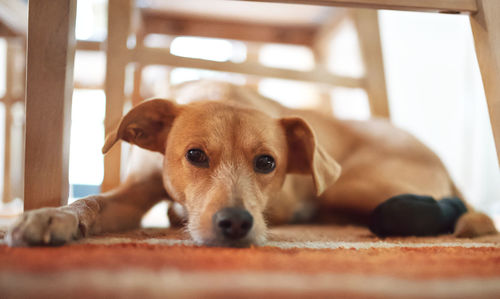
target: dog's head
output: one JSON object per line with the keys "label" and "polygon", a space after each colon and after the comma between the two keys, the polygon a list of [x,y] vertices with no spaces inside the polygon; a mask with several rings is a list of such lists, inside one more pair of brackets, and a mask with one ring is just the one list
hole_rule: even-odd
{"label": "dog's head", "polygon": [[107,138],[103,151],[106,152],[117,140],[121,139],[146,149],[164,154],[163,178],[165,188],[172,199],[184,207],[188,215],[188,230],[195,241],[204,245],[246,246],[253,244],[262,244],[266,238],[266,226],[263,214],[268,203],[280,191],[287,173],[305,174],[312,175],[317,194],[321,193],[336,180],[340,172],[340,167],[316,142],[313,132],[304,120],[294,117],[290,118],[274,119],[261,112],[216,102],[198,102],[187,105],[178,105],[168,100],[154,99],[145,102],[135,107],[122,119],[118,129]]}

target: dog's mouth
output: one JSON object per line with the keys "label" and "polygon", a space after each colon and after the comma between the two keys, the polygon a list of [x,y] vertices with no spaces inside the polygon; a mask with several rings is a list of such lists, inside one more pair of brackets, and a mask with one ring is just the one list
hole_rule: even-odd
{"label": "dog's mouth", "polygon": [[195,231],[191,231],[191,236],[195,243],[200,246],[218,247],[241,248],[246,248],[254,246],[261,246],[265,244],[267,239],[265,232],[261,233],[258,233],[257,230],[252,230],[244,237],[235,239],[233,238],[228,238],[221,235],[213,232],[203,237]]}
{"label": "dog's mouth", "polygon": [[252,229],[248,234],[243,237],[239,238],[233,238],[225,236],[212,230],[210,234],[206,235],[203,237],[199,234],[195,232],[191,231],[191,236],[195,243],[200,246],[217,247],[242,248],[246,248],[254,246],[262,246],[266,242],[266,238],[265,234],[258,234],[257,231]]}

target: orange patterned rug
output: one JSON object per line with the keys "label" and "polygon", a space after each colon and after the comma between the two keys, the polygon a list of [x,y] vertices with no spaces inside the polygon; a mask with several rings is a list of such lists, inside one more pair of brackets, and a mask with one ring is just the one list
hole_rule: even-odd
{"label": "orange patterned rug", "polygon": [[0,243],[0,298],[191,298],[210,297],[245,298],[264,297],[283,298],[320,297],[367,298],[500,298],[500,234],[474,239],[456,239],[451,236],[420,238],[395,238],[379,239],[364,228],[348,226],[286,226],[272,229],[268,246],[243,249],[204,247],[197,247],[180,231],[164,229],[147,229],[86,239],[67,246],[47,248],[10,248]]}

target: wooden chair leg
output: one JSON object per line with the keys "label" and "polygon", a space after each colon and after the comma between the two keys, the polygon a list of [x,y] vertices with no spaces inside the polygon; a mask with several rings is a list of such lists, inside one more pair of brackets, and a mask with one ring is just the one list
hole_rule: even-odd
{"label": "wooden chair leg", "polygon": [[474,38],[477,57],[482,77],[486,97],[488,106],[491,125],[495,142],[498,160],[500,165],[500,16],[500,1],[496,0],[477,0],[478,12],[470,16],[471,26]]}
{"label": "wooden chair leg", "polygon": [[[144,67],[141,63],[137,62],[134,65],[133,83],[133,87],[131,97],[132,106],[135,106],[142,102],[144,99],[142,96],[141,91]],[[145,35],[142,27],[139,27],[136,32],[136,49],[141,49],[144,47],[144,43]],[[140,26],[142,26],[142,22],[139,22]]]}
{"label": "wooden chair leg", "polygon": [[3,193],[2,198],[3,202],[8,202],[12,200],[11,191],[11,134],[13,118],[12,117],[12,104],[14,100],[12,92],[13,80],[15,76],[14,72],[15,62],[14,64],[15,55],[11,40],[7,40],[6,59],[6,88],[4,100],[5,112],[5,128],[4,151],[3,187]]}
{"label": "wooden chair leg", "polygon": [[360,47],[365,70],[365,88],[368,96],[372,116],[388,118],[390,117],[383,61],[377,10],[363,9],[356,9],[352,11],[353,20],[357,30]]}
{"label": "wooden chair leg", "polygon": [[29,2],[28,52],[27,57],[26,124],[25,181],[24,208],[28,210],[48,206],[57,206],[66,204],[68,196],[68,170],[70,123],[73,76],[73,70],[75,35],[76,0],[34,0]]}
{"label": "wooden chair leg", "polygon": [[5,103],[5,131],[4,154],[4,166],[3,173],[4,171],[3,184],[3,192],[2,199],[4,203],[10,202],[12,200],[11,187],[11,147],[12,113],[12,105],[9,103]]}
{"label": "wooden chair leg", "polygon": [[[107,48],[106,53],[107,57],[106,68],[106,82],[105,86],[106,100],[105,129],[106,136],[116,128],[123,113],[124,95],[125,70],[128,60],[127,38],[128,38],[131,19],[132,0],[109,0],[108,5],[108,29]],[[104,156],[104,178],[101,187],[101,191],[107,191],[119,185],[120,181],[121,151],[120,146],[115,146]]]}
{"label": "wooden chair leg", "polygon": [[141,93],[143,66],[138,63],[137,62],[134,68],[134,72],[132,96],[132,105],[135,106],[142,102],[143,100]]}

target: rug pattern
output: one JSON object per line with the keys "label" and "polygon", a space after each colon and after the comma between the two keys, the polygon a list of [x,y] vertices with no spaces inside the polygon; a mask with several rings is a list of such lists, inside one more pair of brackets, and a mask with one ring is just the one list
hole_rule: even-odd
{"label": "rug pattern", "polygon": [[241,249],[229,248],[201,247],[194,245],[182,231],[163,229],[143,229],[121,234],[112,234],[86,239],[63,247],[10,248],[0,243],[0,298],[221,298],[253,298],[257,297],[288,298],[338,297],[355,298],[500,298],[500,234],[473,239],[458,239],[448,236],[420,238],[413,237],[379,239],[364,228],[349,226],[288,226],[271,229],[268,246]]}

